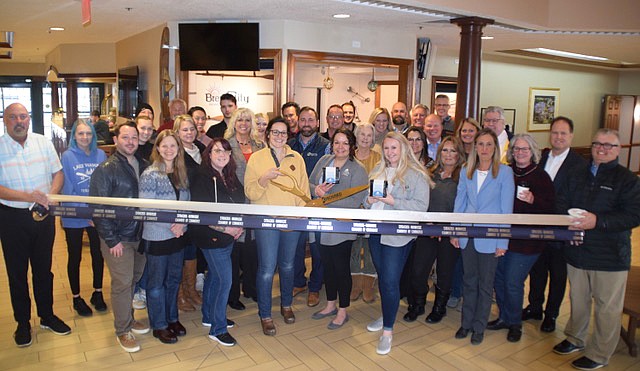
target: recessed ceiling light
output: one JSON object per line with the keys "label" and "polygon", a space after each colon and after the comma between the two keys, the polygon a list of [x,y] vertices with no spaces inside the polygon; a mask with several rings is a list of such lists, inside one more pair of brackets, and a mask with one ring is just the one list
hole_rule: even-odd
{"label": "recessed ceiling light", "polygon": [[484,40],[492,40],[495,38],[492,36],[482,36],[481,39]]}
{"label": "recessed ceiling light", "polygon": [[49,27],[49,31],[63,31],[66,29],[63,27]]}
{"label": "recessed ceiling light", "polygon": [[335,14],[334,13],[333,18],[339,19],[343,19],[350,18],[350,14]]}
{"label": "recessed ceiling light", "polygon": [[536,48],[532,49],[523,49],[527,51],[535,52],[552,55],[572,58],[585,59],[589,60],[604,61],[608,60],[608,58],[601,57],[597,56],[593,56],[576,53],[557,50],[544,48]]}

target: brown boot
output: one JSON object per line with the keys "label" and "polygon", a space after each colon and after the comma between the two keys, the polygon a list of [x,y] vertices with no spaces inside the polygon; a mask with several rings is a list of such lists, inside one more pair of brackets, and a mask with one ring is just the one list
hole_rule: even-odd
{"label": "brown boot", "polygon": [[372,276],[366,275],[362,275],[363,283],[362,285],[363,289],[363,301],[367,303],[373,303],[376,299],[376,287],[375,283],[377,278]]}
{"label": "brown boot", "polygon": [[182,281],[179,286],[178,297],[177,296],[178,309],[186,312],[195,311],[196,309],[190,302],[186,300]]}
{"label": "brown boot", "polygon": [[191,260],[185,260],[183,268],[183,282],[185,293],[185,298],[193,304],[191,305],[198,306],[202,305],[202,298],[195,288],[196,279],[197,273],[197,259]]}
{"label": "brown boot", "polygon": [[352,286],[351,291],[350,300],[353,301],[357,300],[363,292],[362,286],[363,280],[362,278],[363,276],[359,274],[353,274],[351,275],[352,281]]}

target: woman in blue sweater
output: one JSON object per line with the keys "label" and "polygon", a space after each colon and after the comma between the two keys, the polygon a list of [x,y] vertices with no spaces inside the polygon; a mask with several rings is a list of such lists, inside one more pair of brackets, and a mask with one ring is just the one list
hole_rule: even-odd
{"label": "woman in blue sweater", "polygon": [[[106,311],[107,307],[103,299],[102,288],[104,261],[100,251],[100,244],[98,234],[90,219],[60,218],[65,232],[68,250],[68,258],[67,271],[73,298],[73,307],[80,316],[91,316],[93,312],[80,295],[80,280],[79,275],[82,250],[82,239],[85,230],[90,240],[90,251],[92,259],[93,284],[94,290],[90,302],[100,312]],[[96,167],[107,158],[105,152],[97,148],[97,136],[93,126],[80,119],[72,126],[70,146],[62,155],[61,161],[63,166],[64,180],[62,195],[88,196],[91,176]],[[84,204],[70,203],[67,206],[85,206]]]}
{"label": "woman in blue sweater", "polygon": [[[177,336],[182,336],[186,334],[186,330],[178,319],[177,294],[182,275],[183,251],[184,245],[180,237],[185,233],[187,228],[186,224],[151,222],[145,222],[142,237],[145,242],[145,252],[147,256],[147,307],[151,326],[153,330],[153,336],[157,338],[163,343],[177,343]],[[184,158],[184,149],[177,134],[165,129],[158,136],[151,155],[152,163],[141,175],[139,186],[139,197],[151,199],[189,201],[190,197],[189,186]]]}

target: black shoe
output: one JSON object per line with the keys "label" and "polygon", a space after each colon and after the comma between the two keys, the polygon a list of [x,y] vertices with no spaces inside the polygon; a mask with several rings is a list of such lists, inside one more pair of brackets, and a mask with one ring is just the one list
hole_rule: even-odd
{"label": "black shoe", "polygon": [[50,318],[47,319],[41,318],[40,323],[41,328],[48,329],[57,335],[66,335],[71,333],[71,328],[67,325],[60,319],[54,315]]}
{"label": "black shoe", "polygon": [[556,328],[556,321],[555,317],[553,317],[545,316],[544,320],[542,323],[540,328],[542,332],[548,332],[546,333],[554,332]]}
{"label": "black shoe", "polygon": [[439,323],[446,314],[446,306],[441,308],[435,308],[435,305],[431,313],[426,317],[425,321],[432,324]]}
{"label": "black shoe", "polygon": [[186,330],[184,326],[178,321],[177,321],[173,323],[169,323],[167,329],[171,331],[175,336],[185,336],[186,334]]}
{"label": "black shoe", "polygon": [[246,294],[243,294],[244,297],[252,300],[255,302],[257,302],[257,295],[251,295],[244,293]]}
{"label": "black shoe", "polygon": [[225,332],[225,333],[217,335],[209,335],[209,338],[216,341],[222,345],[225,346],[232,346],[236,345],[236,340],[227,332]]}
{"label": "black shoe", "polygon": [[522,327],[519,325],[513,325],[515,326],[510,326],[509,329],[507,336],[507,340],[510,342],[517,342],[521,340],[522,332]]}
{"label": "black shoe", "polygon": [[233,328],[235,326],[235,322],[233,320],[227,319],[227,328]]}
{"label": "black shoe", "polygon": [[482,343],[484,338],[484,333],[477,333],[473,332],[471,336],[471,340],[470,341],[472,345],[478,345]]}
{"label": "black shoe", "polygon": [[85,317],[92,316],[93,313],[91,309],[81,297],[74,297],[73,300],[73,307],[79,315]]}
{"label": "black shoe", "polygon": [[486,328],[488,330],[497,330],[506,329],[510,327],[503,321],[498,318],[498,319],[488,322]]}
{"label": "black shoe", "polygon": [[29,347],[32,343],[31,327],[29,322],[24,323],[19,323],[17,328],[14,334],[14,338],[15,342],[18,347]]}
{"label": "black shoe", "polygon": [[467,337],[470,331],[469,329],[466,329],[462,327],[460,327],[455,334],[455,338],[458,339],[463,339]]}
{"label": "black shoe", "polygon": [[94,291],[91,297],[90,302],[98,312],[103,312],[107,310],[107,306],[105,302],[104,303],[103,295],[101,291]]}
{"label": "black shoe", "polygon": [[415,306],[410,305],[409,307],[409,311],[403,316],[403,320],[407,322],[413,322],[421,315],[425,313],[425,309],[424,305],[413,305]]}
{"label": "black shoe", "polygon": [[246,309],[244,304],[238,300],[239,301],[229,302],[228,301],[228,306],[233,309],[236,310],[240,310],[238,311],[244,310]]}
{"label": "black shoe", "polygon": [[576,360],[575,360],[571,363],[574,368],[582,370],[593,370],[598,369],[604,367],[604,365],[596,362],[584,356],[580,358]]}
{"label": "black shoe", "polygon": [[565,339],[560,343],[555,346],[554,345],[553,351],[558,354],[563,355],[567,355],[576,352],[584,350],[584,346],[577,346]]}
{"label": "black shoe", "polygon": [[167,329],[162,329],[158,330],[153,330],[153,333],[152,331],[154,337],[159,339],[159,341],[165,344],[173,344],[177,342],[178,340],[176,336],[171,330]]}
{"label": "black shoe", "polygon": [[525,321],[532,319],[538,320],[542,320],[543,316],[542,312],[534,311],[533,311],[528,307],[522,310],[522,320]]}

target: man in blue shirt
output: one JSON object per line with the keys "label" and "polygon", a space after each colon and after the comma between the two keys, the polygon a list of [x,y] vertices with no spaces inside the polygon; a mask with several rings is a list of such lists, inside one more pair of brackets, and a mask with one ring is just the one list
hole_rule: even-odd
{"label": "man in blue shirt", "polygon": [[[298,119],[299,132],[297,136],[288,141],[288,145],[294,150],[300,153],[304,159],[308,176],[310,175],[319,159],[324,155],[330,153],[329,140],[319,135],[317,131],[319,125],[317,112],[312,107],[303,107],[300,111]],[[309,244],[311,253],[312,267],[309,278],[308,287],[309,292],[307,301],[307,305],[313,307],[319,304],[319,292],[322,287],[323,277],[323,272],[320,255],[316,240]],[[294,286],[293,295],[295,296],[307,290],[307,284],[305,276],[306,269],[305,262],[306,242],[310,235],[306,233],[302,233],[298,243],[294,264]]]}

